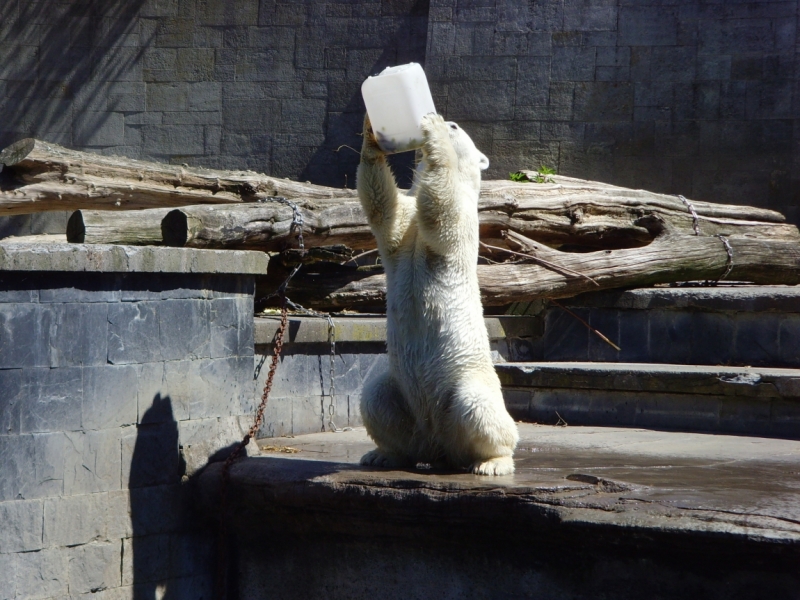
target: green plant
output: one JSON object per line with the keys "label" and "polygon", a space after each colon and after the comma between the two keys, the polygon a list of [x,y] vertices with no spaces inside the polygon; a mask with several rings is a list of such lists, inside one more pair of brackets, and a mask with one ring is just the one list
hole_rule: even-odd
{"label": "green plant", "polygon": [[537,183],[555,183],[554,179],[550,175],[556,174],[555,170],[548,167],[544,165],[541,165],[536,176],[534,177],[533,181]]}
{"label": "green plant", "polygon": [[541,165],[532,180],[526,173],[519,171],[509,173],[509,180],[516,182],[527,182],[531,181],[537,183],[555,183],[554,179],[549,176],[556,174],[556,171],[544,165]]}

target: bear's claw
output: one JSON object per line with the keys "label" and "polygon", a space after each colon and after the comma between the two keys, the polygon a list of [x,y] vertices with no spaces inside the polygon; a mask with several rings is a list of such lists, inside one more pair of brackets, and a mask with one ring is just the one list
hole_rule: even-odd
{"label": "bear's claw", "polygon": [[475,462],[470,466],[469,471],[474,474],[481,475],[492,475],[496,476],[512,474],[515,469],[513,458],[509,456],[492,458],[491,460]]}

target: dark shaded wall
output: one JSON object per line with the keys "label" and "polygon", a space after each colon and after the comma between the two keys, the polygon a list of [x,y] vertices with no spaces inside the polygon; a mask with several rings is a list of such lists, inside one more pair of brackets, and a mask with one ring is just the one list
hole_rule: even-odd
{"label": "dark shaded wall", "polygon": [[[262,0],[166,0],[39,2],[7,0],[0,5],[0,147],[30,134],[75,147],[177,163],[248,169],[335,186],[353,185],[358,155],[343,144],[359,149],[362,109],[359,90],[362,80],[390,63],[424,62],[441,112],[464,125],[492,161],[489,177],[506,177],[509,171],[546,164],[565,174],[707,200],[750,204],[778,209],[800,221],[800,111],[797,42],[798,0],[749,2],[685,0],[413,0],[293,2]],[[43,227],[23,216],[16,221],[22,234]],[[400,171],[407,178],[410,157],[402,157]]]}

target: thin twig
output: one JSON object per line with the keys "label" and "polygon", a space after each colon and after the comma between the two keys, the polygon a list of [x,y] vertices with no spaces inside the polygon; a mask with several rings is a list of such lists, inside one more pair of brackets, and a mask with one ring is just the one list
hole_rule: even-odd
{"label": "thin twig", "polygon": [[362,257],[378,252],[377,248],[369,250],[368,250],[361,253],[341,263],[340,264],[344,265],[353,262]]}
{"label": "thin twig", "polygon": [[621,348],[615,344],[598,330],[594,328],[587,322],[579,316],[552,298],[548,300],[575,318],[583,324],[591,331],[611,346],[617,351],[621,351]]}
{"label": "thin twig", "polygon": [[347,148],[357,153],[358,155],[361,152],[357,150],[346,144],[342,144],[336,149],[332,151],[337,152],[338,152],[343,148]]}
{"label": "thin twig", "polygon": [[491,250],[497,250],[532,260],[546,267],[554,270],[563,274],[586,279],[595,285],[599,287],[600,284],[592,278],[582,273],[553,263],[532,255],[518,252],[508,249],[492,246],[480,241],[480,245]]}

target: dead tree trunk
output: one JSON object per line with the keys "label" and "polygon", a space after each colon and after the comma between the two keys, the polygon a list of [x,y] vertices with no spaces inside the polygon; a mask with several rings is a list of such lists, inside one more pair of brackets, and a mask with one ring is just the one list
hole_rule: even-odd
{"label": "dead tree trunk", "polygon": [[[800,234],[795,226],[781,222],[782,215],[754,208],[696,203],[697,222],[679,199],[636,190],[614,189],[603,195],[596,190],[569,189],[569,193],[540,198],[502,199],[492,193],[479,201],[480,236],[488,243],[503,245],[500,231],[511,230],[551,246],[585,250],[641,247],[653,241],[653,234],[639,223],[644,215],[656,216],[668,223],[673,230],[693,235],[695,224],[702,235],[753,236],[763,239],[794,240],[800,243]],[[292,243],[298,228],[291,225],[301,217],[306,245],[345,244],[356,249],[374,248],[375,243],[357,198],[341,198],[321,201],[296,201],[299,216],[286,204],[273,199],[263,203],[237,206],[192,206],[175,209],[164,219],[164,240],[168,245],[207,248],[278,250]],[[498,182],[487,182],[490,189]],[[756,216],[765,220],[755,221]]]}
{"label": "dead tree trunk", "polygon": [[[650,225],[656,235],[652,243],[644,247],[580,253],[562,252],[531,243],[524,249],[562,268],[556,270],[536,264],[498,264],[478,266],[478,275],[484,306],[496,306],[545,298],[564,298],[588,291],[682,281],[724,279],[762,284],[782,284],[795,285],[800,283],[800,246],[794,241],[734,237],[726,238],[687,235],[668,229],[659,231],[655,219]],[[385,301],[385,275],[362,274],[354,270],[325,271],[318,269],[297,275],[290,283],[287,292],[290,298],[302,305],[318,309],[352,309],[361,306],[375,307]],[[585,277],[565,274],[564,269],[580,273]]]}
{"label": "dead tree trunk", "polygon": [[0,183],[0,215],[24,214],[44,211],[85,209],[106,210],[142,209],[191,205],[251,202],[260,197],[280,195],[288,197],[325,198],[352,196],[352,191],[300,183],[248,171],[223,171],[157,163],[71,150],[58,145],[32,139],[23,139],[0,151],[0,163],[3,167]]}

